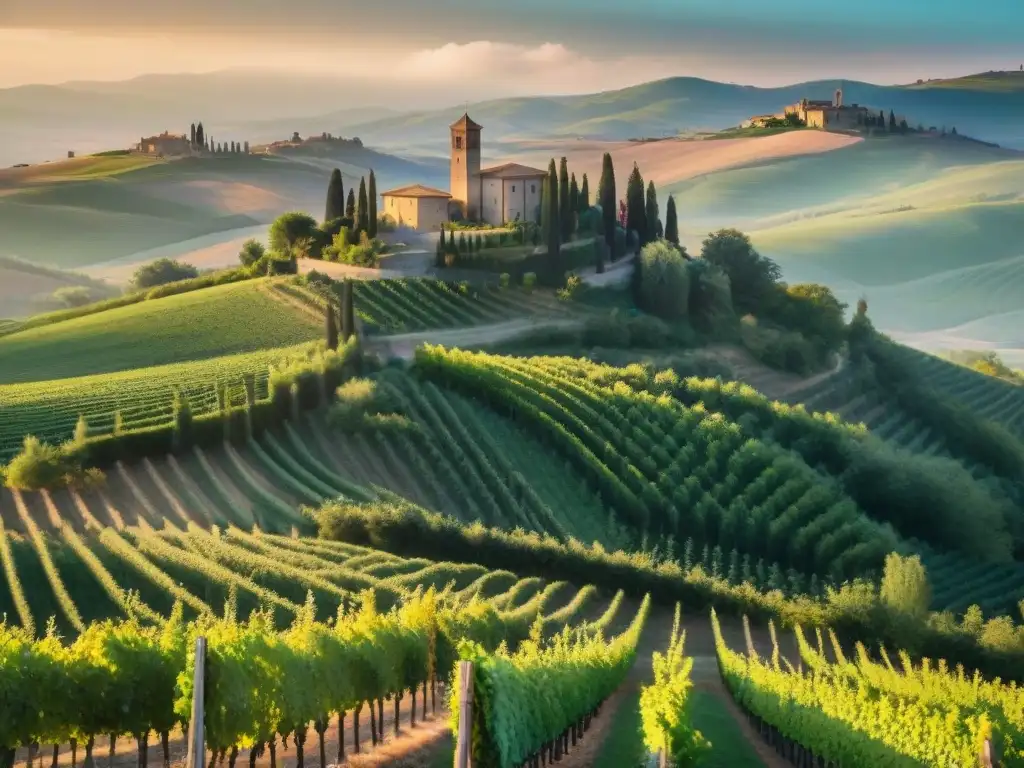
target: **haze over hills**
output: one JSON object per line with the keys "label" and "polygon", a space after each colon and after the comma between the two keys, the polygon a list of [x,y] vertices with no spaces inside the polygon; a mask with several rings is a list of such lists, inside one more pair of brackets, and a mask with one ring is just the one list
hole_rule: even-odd
{"label": "haze over hills", "polygon": [[[213,136],[256,142],[285,138],[293,132],[357,135],[374,147],[443,153],[446,139],[433,128],[457,117],[466,105],[408,111],[419,102],[331,76],[303,76],[232,71],[201,75],[153,75],[115,83],[70,83],[59,86],[29,86],[0,90],[0,127],[6,138],[0,149],[0,166],[64,157],[67,151],[90,152],[119,147],[161,130],[184,131],[192,120],[202,119]],[[842,87],[845,101],[905,113],[913,124],[956,126],[961,133],[1009,146],[1024,146],[1024,73],[1010,72],[1001,77],[979,75],[909,86],[880,86],[856,81],[830,80],[800,83],[780,88],[759,88],[684,77],[660,80],[618,90],[583,95],[501,98],[467,105],[486,129],[489,142],[552,136],[618,139],[733,127],[751,115],[775,111],[801,98],[829,98]],[[289,94],[287,98],[267,98],[268,93]],[[426,102],[444,103],[451,96]]]}

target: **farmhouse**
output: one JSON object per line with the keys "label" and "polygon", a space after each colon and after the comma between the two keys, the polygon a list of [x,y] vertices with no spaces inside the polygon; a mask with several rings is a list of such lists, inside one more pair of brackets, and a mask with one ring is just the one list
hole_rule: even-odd
{"label": "farmhouse", "polygon": [[467,113],[450,126],[450,193],[417,184],[382,192],[383,210],[400,224],[424,231],[438,230],[442,222],[454,219],[478,221],[497,226],[516,220],[539,221],[541,186],[548,172],[516,163],[508,163],[488,168],[481,168],[481,126],[470,118]]}
{"label": "farmhouse", "polygon": [[389,216],[400,225],[423,231],[435,231],[440,229],[441,225],[449,220],[448,210],[452,195],[437,189],[418,184],[398,188],[382,193],[383,213]]}
{"label": "farmhouse", "polygon": [[165,131],[162,134],[148,138],[142,137],[136,151],[146,154],[169,156],[189,155],[193,151],[189,136],[173,134]]}

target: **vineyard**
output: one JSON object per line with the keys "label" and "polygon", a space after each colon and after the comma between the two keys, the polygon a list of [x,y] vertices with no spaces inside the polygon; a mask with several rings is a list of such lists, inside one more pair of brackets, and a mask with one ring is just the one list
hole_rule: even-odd
{"label": "vineyard", "polygon": [[324,324],[288,308],[262,291],[262,279],[213,287],[131,305],[23,331],[0,338],[0,383],[7,384],[67,378],[193,361],[269,348],[290,346],[320,338]]}
{"label": "vineyard", "polygon": [[816,646],[812,646],[799,626],[795,629],[799,655],[797,668],[774,644],[770,659],[762,657],[752,645],[747,624],[747,653],[733,651],[724,638],[717,616],[711,614],[721,675],[736,701],[778,750],[797,764],[819,764],[820,760],[839,764],[885,766],[950,766],[993,765],[982,758],[1000,751],[1004,766],[1024,765],[1024,720],[1019,688],[969,675],[960,667],[950,670],[945,661],[913,663],[904,651],[893,661],[882,647],[879,659],[874,659],[863,644],[856,643],[856,658],[848,660],[834,633],[828,631],[830,642],[826,647],[821,630],[816,631]]}
{"label": "vineyard", "polygon": [[[402,278],[367,281],[354,281],[354,296],[357,314],[367,334],[392,334],[437,329],[448,329],[498,323],[524,317],[557,317],[573,312],[572,306],[560,301],[547,291],[509,287],[502,288],[415,278]],[[284,281],[274,283],[271,287],[283,300],[294,302],[320,314],[327,302],[327,295],[308,284]]]}

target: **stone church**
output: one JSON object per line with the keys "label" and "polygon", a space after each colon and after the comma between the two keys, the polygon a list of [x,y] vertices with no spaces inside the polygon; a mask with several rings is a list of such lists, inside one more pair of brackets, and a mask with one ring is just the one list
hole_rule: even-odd
{"label": "stone church", "polygon": [[508,163],[488,168],[481,168],[481,126],[466,114],[450,126],[450,193],[417,184],[382,192],[383,213],[388,214],[398,223],[421,231],[437,231],[445,221],[455,220],[477,221],[497,226],[516,220],[539,221],[542,183],[548,172],[516,163]]}

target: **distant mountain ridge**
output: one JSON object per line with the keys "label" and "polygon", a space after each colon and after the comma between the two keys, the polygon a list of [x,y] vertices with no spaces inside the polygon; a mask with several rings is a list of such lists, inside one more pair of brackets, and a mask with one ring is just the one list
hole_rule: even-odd
{"label": "distant mountain ridge", "polygon": [[[955,126],[960,133],[1024,149],[1024,90],[974,90],[968,87],[882,86],[851,80],[820,80],[773,88],[729,84],[688,77],[675,77],[612,91],[583,95],[503,98],[469,104],[469,111],[489,135],[511,140],[542,136],[622,139],[668,135],[694,130],[715,130],[735,126],[751,115],[774,112],[802,98],[826,99],[842,88],[845,103],[856,103],[882,110],[906,114],[913,124],[950,128]],[[446,125],[463,108],[452,108],[420,112],[357,124],[350,129],[373,143],[407,142],[417,136],[422,140],[426,126]],[[436,140],[442,144],[447,140],[443,132]]]}
{"label": "distant mountain ridge", "polygon": [[[70,149],[82,153],[125,146],[142,134],[164,130],[185,131],[192,120],[202,119],[214,137],[255,143],[287,138],[293,132],[360,136],[367,145],[415,153],[446,153],[446,125],[459,116],[466,106],[412,111],[402,108],[402,98],[390,106],[380,106],[380,92],[331,76],[283,75],[227,70],[205,75],[150,75],[115,83],[76,82],[57,86],[30,85],[0,90],[0,166],[60,158]],[[846,101],[907,114],[913,124],[957,126],[958,132],[1009,146],[1024,148],[1024,73],[983,73],[962,78],[898,86],[883,86],[852,80],[823,80],[769,88],[724,83],[689,77],[673,77],[612,91],[579,95],[500,98],[470,103],[469,110],[485,127],[488,146],[495,147],[503,140],[577,136],[608,139],[660,136],[690,130],[715,130],[734,126],[753,114],[776,111],[800,98],[829,98],[841,86]]]}

